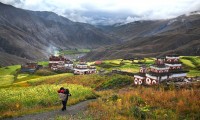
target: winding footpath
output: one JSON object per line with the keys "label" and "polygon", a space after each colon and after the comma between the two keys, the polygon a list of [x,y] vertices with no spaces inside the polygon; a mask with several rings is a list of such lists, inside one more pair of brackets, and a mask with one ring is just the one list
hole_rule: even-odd
{"label": "winding footpath", "polygon": [[95,100],[87,100],[71,106],[68,106],[66,111],[56,110],[45,112],[44,113],[32,114],[19,117],[17,117],[6,119],[7,120],[53,120],[57,117],[59,116],[59,117],[61,116],[62,117],[75,115],[81,112],[82,112],[87,109],[89,103]]}

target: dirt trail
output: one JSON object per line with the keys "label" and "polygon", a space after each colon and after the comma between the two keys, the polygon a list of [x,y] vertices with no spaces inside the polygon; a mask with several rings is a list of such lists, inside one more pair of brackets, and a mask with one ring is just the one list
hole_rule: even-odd
{"label": "dirt trail", "polygon": [[74,115],[83,111],[87,109],[88,104],[93,101],[95,100],[86,100],[88,101],[84,101],[79,103],[75,105],[69,106],[67,106],[67,110],[66,111],[56,110],[46,112],[42,113],[27,115],[19,117],[11,118],[5,120],[53,120],[58,116],[66,116],[70,115],[68,116]]}

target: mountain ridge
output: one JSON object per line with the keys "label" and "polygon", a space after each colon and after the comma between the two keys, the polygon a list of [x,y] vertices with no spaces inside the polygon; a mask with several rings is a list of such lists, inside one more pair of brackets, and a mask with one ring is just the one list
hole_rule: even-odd
{"label": "mountain ridge", "polygon": [[138,21],[119,26],[112,26],[100,27],[101,29],[105,29],[112,36],[114,36],[123,41],[120,45],[112,46],[105,48],[106,49],[101,48],[94,51],[86,56],[85,55],[85,59],[91,60],[106,59],[112,59],[140,57],[150,57],[163,56],[168,54],[191,55],[200,56],[200,14],[193,14],[189,15],[183,15],[176,18],[166,20],[148,21]]}
{"label": "mountain ridge", "polygon": [[[44,11],[33,11],[16,8],[10,5],[6,5],[0,2],[0,55],[8,56],[10,57],[1,57],[0,65],[2,66],[14,64],[20,64],[24,62],[31,61],[45,60],[55,50],[82,48],[86,48],[93,49],[91,53],[88,53],[85,57],[86,60],[109,59],[133,57],[151,57],[160,56],[172,53],[176,53],[182,55],[200,55],[200,14],[181,15],[176,18],[164,20],[149,20],[137,21],[123,25],[105,26],[94,26],[89,24],[70,21],[70,20],[62,16],[60,16],[52,12]],[[12,58],[15,59],[10,62]]]}
{"label": "mountain ridge", "polygon": [[[28,60],[32,60],[47,59],[49,55],[53,52],[54,49],[64,49],[83,48],[87,48],[91,49],[106,45],[112,44],[118,42],[110,37],[105,33],[91,25],[83,23],[73,22],[66,18],[58,15],[52,12],[45,12],[47,11],[42,12],[25,10],[13,7],[13,6],[0,3],[0,29],[1,27],[0,34],[0,51],[8,54],[17,56]],[[8,65],[10,64],[5,64]]]}

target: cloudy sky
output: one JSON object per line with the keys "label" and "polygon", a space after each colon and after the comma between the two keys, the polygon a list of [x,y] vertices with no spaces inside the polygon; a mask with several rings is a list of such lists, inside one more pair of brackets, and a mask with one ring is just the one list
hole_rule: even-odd
{"label": "cloudy sky", "polygon": [[105,24],[126,23],[138,20],[146,20],[167,19],[171,18],[184,14],[186,14],[190,12],[200,10],[200,0],[0,0],[2,2],[6,4],[10,4],[16,7],[30,10],[39,11],[51,11],[68,18],[73,21],[75,21],[93,24]]}

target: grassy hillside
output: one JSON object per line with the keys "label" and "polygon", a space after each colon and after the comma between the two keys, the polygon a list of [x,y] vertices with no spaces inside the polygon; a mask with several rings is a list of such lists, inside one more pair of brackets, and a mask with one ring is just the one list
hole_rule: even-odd
{"label": "grassy hillside", "polygon": [[63,87],[69,88],[72,95],[69,101],[69,105],[91,98],[94,98],[95,96],[91,89],[80,85],[71,85],[73,84],[68,85],[64,84],[54,85],[50,85],[46,84],[48,85],[31,86],[25,87],[15,87],[11,89],[9,88],[0,89],[0,114],[1,112],[0,118],[2,117],[9,116],[13,116],[22,114],[33,111],[37,111],[40,109],[49,108],[53,107],[56,108],[60,107],[60,102],[58,98],[57,91],[60,87],[65,86]]}
{"label": "grassy hillside", "polygon": [[13,66],[9,66],[0,68],[0,86],[11,85],[14,81],[14,76],[16,73],[19,68],[20,70],[20,65],[15,65]]}
{"label": "grassy hillside", "polygon": [[198,99],[200,99],[200,96],[198,95],[199,89],[189,90],[181,89],[183,90],[164,90],[161,86],[159,89],[142,87],[128,87],[121,89],[113,91],[113,90],[99,92],[100,96],[101,94],[101,99],[98,99],[97,101],[90,104],[90,107],[88,116],[92,116],[93,119],[108,120],[114,119],[125,120],[130,119],[143,120],[150,119],[159,120],[164,119],[168,120],[169,119],[173,120],[190,119],[199,119],[200,117],[200,103]]}
{"label": "grassy hillside", "polygon": [[86,53],[90,52],[90,49],[75,49],[73,50],[66,50],[60,51],[60,53],[58,54],[64,55],[68,55],[77,54]]}
{"label": "grassy hillside", "polygon": [[189,70],[188,76],[192,76],[190,77],[195,76],[200,76],[200,57],[198,56],[182,56],[180,60],[183,64],[183,65],[185,68],[185,69]]}
{"label": "grassy hillside", "polygon": [[[60,103],[57,94],[57,90],[62,86],[69,88],[72,94],[69,100],[69,105],[77,103],[81,101],[99,96],[97,100],[89,105],[89,109],[80,115],[73,116],[76,118],[93,119],[98,119],[102,120],[109,119],[118,119],[122,120],[133,119],[158,119],[156,120],[165,119],[200,119],[200,104],[199,100],[200,84],[199,82],[184,86],[180,89],[176,89],[174,85],[167,86],[161,85],[150,87],[134,86],[133,82],[134,78],[126,75],[106,74],[115,69],[131,72],[138,72],[140,65],[137,61],[133,61],[118,59],[114,60],[105,60],[101,65],[97,65],[97,70],[104,70],[105,74],[79,75],[74,75],[71,73],[64,73],[60,74],[49,71],[45,69],[32,74],[24,73],[17,73],[20,67],[19,65],[0,68],[0,117],[2,118],[16,116],[55,109],[60,109],[61,104]],[[196,56],[187,57],[183,56],[181,58],[185,69],[189,70],[188,76],[200,76],[199,63],[200,57]],[[146,58],[143,62],[149,65],[154,63],[154,58]],[[60,119],[71,119],[69,116],[63,117],[56,117]],[[47,62],[42,62],[39,64],[47,65]],[[90,62],[89,64],[94,64],[94,62]]]}
{"label": "grassy hillside", "polygon": [[48,66],[49,62],[47,61],[42,61],[38,62],[39,65]]}
{"label": "grassy hillside", "polygon": [[[116,69],[124,71],[131,72],[135,73],[138,72],[141,64],[139,64],[138,65],[138,60],[134,60],[134,62],[133,62],[129,60],[123,60],[122,62],[122,59],[115,59],[113,60],[104,60],[102,64],[101,65],[97,65],[98,70],[99,69],[103,69],[109,71],[114,70],[112,69]],[[200,57],[198,56],[182,56],[181,55],[180,60],[183,64],[184,69],[189,71],[188,73],[188,77],[191,77],[200,76]],[[154,64],[154,62],[155,58],[144,58],[146,59],[140,62],[144,62],[142,64],[146,64],[148,67],[150,64]]]}
{"label": "grassy hillside", "polygon": [[[4,67],[0,68],[0,86],[5,86],[10,85],[13,83],[21,82],[33,79],[43,79],[47,78],[48,80],[48,77],[43,77],[46,76],[56,75],[57,73],[52,72],[48,70],[40,70],[34,74],[16,74],[18,69],[21,67],[18,65],[14,65],[16,66],[12,66]],[[107,72],[114,70],[112,69],[116,69],[124,71],[131,72],[135,73],[139,71],[139,68],[141,64],[138,64],[138,61],[136,60],[133,62],[128,60],[116,59],[114,60],[104,60],[102,64],[101,65],[97,65],[97,69],[100,70],[109,71]],[[200,76],[200,57],[198,56],[182,56],[180,60],[183,63],[184,69],[189,70],[188,76],[191,77]],[[148,65],[154,63],[154,58],[145,58],[144,62],[143,60],[142,62]],[[48,66],[48,62],[44,61],[42,62],[40,62],[38,63],[44,66]],[[94,64],[94,62],[92,62],[88,64]],[[52,78],[53,80],[53,77]]]}

